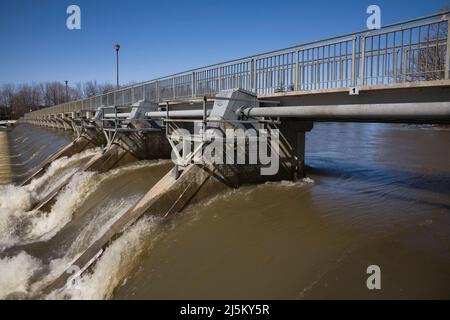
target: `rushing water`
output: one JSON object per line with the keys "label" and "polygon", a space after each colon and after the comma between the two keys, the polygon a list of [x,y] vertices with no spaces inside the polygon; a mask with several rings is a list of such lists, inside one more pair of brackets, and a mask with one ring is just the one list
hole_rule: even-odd
{"label": "rushing water", "polygon": [[68,131],[64,131],[56,129],[46,129],[39,127],[32,127],[28,125],[21,125],[8,132],[7,140],[0,142],[1,148],[6,148],[7,141],[10,161],[10,173],[14,182],[19,183],[33,173],[45,159],[70,142],[74,132]]}
{"label": "rushing water", "polygon": [[[355,124],[332,123],[316,125],[307,136],[307,152],[308,178],[295,183],[284,182],[245,187],[221,194],[190,207],[166,221],[150,218],[141,219],[108,247],[90,273],[84,275],[76,286],[59,290],[41,298],[281,298],[291,299],[332,298],[450,298],[450,129],[438,127],[391,124]],[[30,295],[57,275],[122,212],[136,202],[171,166],[167,161],[142,161],[103,174],[77,173],[59,196],[49,213],[33,212],[25,202],[46,192],[44,186],[75,166],[79,159],[99,151],[92,150],[74,158],[63,159],[53,165],[54,172],[32,183],[32,190],[10,185],[0,186],[0,298],[22,297]],[[68,141],[68,137],[40,128],[20,126],[8,133],[11,172],[9,180],[16,181],[27,172],[33,171],[39,163]],[[368,265],[378,265],[381,269],[381,290],[369,291],[366,286]]]}

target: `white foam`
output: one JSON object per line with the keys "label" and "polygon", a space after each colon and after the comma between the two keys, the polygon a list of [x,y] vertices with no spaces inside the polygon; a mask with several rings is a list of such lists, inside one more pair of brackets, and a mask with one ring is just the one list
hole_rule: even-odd
{"label": "white foam", "polygon": [[267,186],[280,187],[300,187],[308,184],[312,184],[316,182],[315,181],[309,177],[305,177],[305,178],[295,181],[287,180],[277,181],[271,182],[273,181],[265,182],[265,183],[258,186],[263,188]]}
{"label": "white foam", "polygon": [[13,294],[27,294],[29,287],[30,279],[36,271],[40,269],[41,265],[40,261],[34,258],[22,251],[16,256],[8,258],[0,259],[0,299],[4,299]]}
{"label": "white foam", "polygon": [[[50,213],[46,214],[35,211],[25,211],[31,200],[29,191],[22,188],[15,189],[11,186],[0,189],[2,196],[8,196],[2,192],[10,192],[9,196],[17,200],[16,204],[10,203],[8,209],[11,215],[0,213],[0,246],[50,239],[73,218],[73,214],[86,198],[90,194],[105,180],[121,175],[141,167],[151,166],[163,164],[169,161],[158,161],[150,163],[147,161],[112,170],[103,174],[96,174],[88,172],[75,174],[66,187],[59,195]],[[40,261],[22,252],[17,256],[0,260],[0,269],[7,277],[0,275],[0,298],[19,292],[27,296],[34,296],[42,288],[49,284],[69,266],[71,261],[91,244],[97,238],[103,234],[109,226],[139,199],[139,194],[127,198],[117,199],[97,208],[93,215],[67,250],[62,258],[52,260],[49,266],[43,266]],[[138,262],[138,258],[144,249],[151,245],[156,238],[154,231],[158,221],[151,218],[144,218],[132,226],[110,245],[93,268],[93,272],[83,275],[75,287],[71,286],[50,294],[47,298],[70,298],[77,299],[110,298],[114,290]],[[47,274],[40,280],[30,284],[30,280],[37,271],[43,271]],[[34,186],[40,185],[39,180]],[[2,237],[7,234],[7,238]]]}
{"label": "white foam", "polygon": [[[131,263],[130,257],[132,258],[136,252],[134,246],[138,238],[143,237],[143,231],[147,230],[156,224],[147,219],[142,219],[146,221],[137,223],[111,244],[112,249],[107,248],[104,255],[108,260],[98,265],[103,267],[95,277],[92,275],[85,275],[74,284],[68,284],[64,287],[53,292],[46,298],[51,299],[65,299],[69,298],[78,299],[90,299],[88,297],[107,296],[107,292],[112,291],[117,285],[123,272],[127,272],[128,269],[122,270],[124,264],[118,264],[122,259]],[[106,206],[97,210],[96,214],[82,230],[78,236],[67,250],[62,258],[55,259],[50,262],[48,273],[41,279],[31,286],[30,292],[38,292],[43,288],[50,284],[63,272],[69,270],[71,273],[79,271],[79,269],[71,269],[70,265],[74,261],[100,236],[104,233],[109,225],[115,220],[137,200],[133,197],[130,198],[113,201]],[[130,250],[131,256],[126,253],[126,257],[120,258],[122,250]],[[110,285],[101,282],[105,281],[110,282],[112,276],[118,278]],[[114,272],[110,274],[103,268],[110,268]],[[95,280],[89,283],[84,283],[91,280],[91,276]],[[100,284],[99,289],[94,288]],[[101,279],[104,275],[106,278]]]}
{"label": "white foam", "polygon": [[7,213],[9,212],[18,210],[21,211],[28,209],[32,204],[32,200],[35,196],[32,191],[26,188],[21,188],[10,184],[8,185],[0,186],[0,220],[2,216],[9,214]]}
{"label": "white foam", "polygon": [[[86,273],[75,281],[75,283],[53,292],[46,297],[48,299],[106,299],[111,298],[114,289],[123,281],[126,276],[136,265],[143,251],[151,246],[157,238],[154,234],[158,224],[156,219],[149,218],[143,218],[130,228],[116,240],[107,248],[94,267],[92,273]],[[148,241],[150,236],[152,241]]]}
{"label": "white foam", "polygon": [[89,194],[94,191],[99,182],[92,177],[96,174],[92,172],[83,172],[74,175],[71,180],[58,196],[56,202],[48,214],[43,213],[33,215],[31,222],[30,232],[25,242],[49,240],[71,220],[74,212]]}
{"label": "white foam", "polygon": [[[100,148],[96,148],[94,149],[88,149],[74,155],[70,157],[63,157],[56,160],[51,163],[49,167],[44,174],[40,177],[31,181],[29,185],[23,186],[26,188],[33,191],[39,191],[37,190],[45,185],[49,187],[39,192],[39,198],[45,197],[46,193],[45,191],[52,187],[57,181],[54,180],[61,180],[69,175],[73,173],[74,166],[84,159],[91,157],[100,152]],[[63,170],[67,168],[68,170]]]}
{"label": "white foam", "polygon": [[[74,175],[66,187],[59,196],[54,206],[49,214],[39,212],[34,210],[28,211],[37,201],[43,197],[54,188],[55,184],[73,174],[76,168],[70,168],[57,176],[57,171],[64,167],[72,165],[80,160],[93,155],[100,150],[89,150],[68,158],[62,158],[54,161],[46,172],[42,177],[35,179],[28,185],[21,187],[20,186],[8,185],[0,187],[0,251],[20,243],[27,243],[39,240],[44,240],[48,239],[64,226],[71,218],[73,210],[85,197],[88,193],[92,173],[82,173]],[[45,183],[46,184],[41,192],[36,191]]]}
{"label": "white foam", "polygon": [[97,207],[95,212],[92,216],[87,225],[84,226],[71,246],[67,251],[67,255],[73,257],[87,249],[91,243],[95,241],[105,233],[113,223],[135,203],[139,200],[139,196],[133,196],[127,198],[117,199],[106,204],[106,205]]}
{"label": "white foam", "polygon": [[52,162],[44,174],[40,177],[32,180],[28,185],[22,186],[16,186],[11,184],[3,186],[0,186],[0,215],[6,214],[10,211],[25,210],[30,208],[33,203],[45,197],[52,188],[57,184],[58,180],[62,180],[74,172],[73,166],[85,158],[90,157],[99,152],[99,149],[89,149],[69,158],[65,157],[56,160]]}

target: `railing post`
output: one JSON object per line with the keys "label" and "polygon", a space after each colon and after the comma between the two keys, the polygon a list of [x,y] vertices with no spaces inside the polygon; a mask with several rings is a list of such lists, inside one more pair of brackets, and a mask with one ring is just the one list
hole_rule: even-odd
{"label": "railing post", "polygon": [[351,86],[353,86],[353,88],[356,84],[355,65],[356,67],[356,36],[353,36],[352,43],[352,56],[351,75]]}
{"label": "railing post", "polygon": [[297,48],[294,57],[295,55],[295,71],[294,75],[295,75],[294,89],[295,91],[299,91],[299,49]]}
{"label": "railing post", "polygon": [[156,103],[159,103],[160,102],[159,97],[159,81],[156,81]]}
{"label": "railing post", "polygon": [[203,98],[203,135],[202,142],[206,141],[206,137],[207,121],[207,98],[205,95]]}
{"label": "railing post", "polygon": [[251,66],[251,91],[256,93],[256,71],[255,60],[253,59],[252,58],[250,62]]}
{"label": "railing post", "polygon": [[366,38],[363,34],[363,36],[361,36],[361,52],[360,57],[361,61],[360,66],[360,70],[361,86],[364,86],[365,84],[365,46]]}
{"label": "railing post", "polygon": [[407,67],[408,53],[409,55],[408,48],[405,48],[404,50],[403,57],[402,74],[402,81],[405,82],[406,82],[406,72],[408,71]]}
{"label": "railing post", "polygon": [[175,77],[173,77],[172,80],[173,94],[173,99],[176,99],[175,84]]}
{"label": "railing post", "polygon": [[398,72],[397,67],[398,69],[398,64],[397,59],[398,61],[398,55],[399,49],[395,49],[395,45],[394,43],[393,58],[393,67],[394,81],[397,82],[397,76]]}
{"label": "railing post", "polygon": [[117,106],[114,106],[115,118],[115,132],[117,132],[118,125],[117,110]]}
{"label": "railing post", "polygon": [[222,76],[222,68],[219,64],[218,71],[218,89],[219,93],[221,91],[222,83],[221,84]]}
{"label": "railing post", "polygon": [[167,100],[166,105],[166,123],[165,121],[166,129],[165,127],[166,131],[166,137],[170,136],[169,135],[169,120],[168,122],[169,118],[169,103]]}
{"label": "railing post", "polygon": [[450,58],[450,19],[448,19],[447,22],[448,27],[447,32],[447,43],[446,52],[445,69],[445,79],[449,79]]}
{"label": "railing post", "polygon": [[192,72],[192,81],[191,85],[192,97],[193,99],[196,95],[196,90],[195,86],[196,82],[195,76],[195,72],[196,71]]}

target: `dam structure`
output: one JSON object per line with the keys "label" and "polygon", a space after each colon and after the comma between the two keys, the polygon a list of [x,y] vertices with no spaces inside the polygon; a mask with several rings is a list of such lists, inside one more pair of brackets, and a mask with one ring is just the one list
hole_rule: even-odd
{"label": "dam structure", "polygon": [[[44,281],[32,294],[39,296],[50,293],[72,284],[91,268],[110,244],[144,216],[169,217],[184,210],[187,206],[201,201],[226,190],[237,189],[244,185],[286,180],[296,181],[305,177],[305,138],[314,128],[315,123],[330,122],[402,123],[411,124],[448,124],[450,120],[450,13],[444,12],[437,14],[392,24],[377,30],[366,30],[196,69],[126,87],[104,94],[27,113],[16,125],[30,125],[74,132],[75,139],[43,161],[39,168],[20,183],[24,187],[45,176],[55,161],[100,149],[82,160],[79,166],[65,175],[42,196],[33,200],[29,208],[43,212],[51,211],[58,195],[74,177],[85,172],[104,173],[141,160],[172,159],[174,166],[130,207],[122,212],[108,227],[101,230],[85,249],[48,281]],[[226,132],[233,132],[231,142],[227,141]]]}

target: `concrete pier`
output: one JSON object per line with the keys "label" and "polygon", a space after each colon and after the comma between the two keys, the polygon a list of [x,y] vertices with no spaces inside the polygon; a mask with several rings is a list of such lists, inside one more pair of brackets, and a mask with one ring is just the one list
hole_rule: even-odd
{"label": "concrete pier", "polygon": [[308,121],[304,121],[285,119],[281,119],[282,125],[281,123],[280,128],[281,134],[285,137],[286,141],[285,145],[290,147],[290,150],[286,150],[286,156],[290,156],[290,158],[292,169],[292,180],[305,177],[305,143],[306,133],[312,130],[313,126],[313,122]]}

